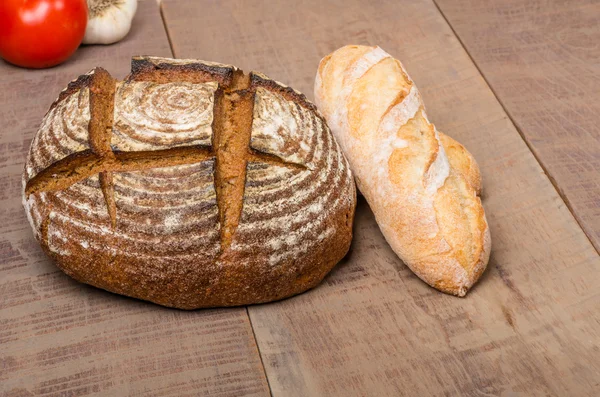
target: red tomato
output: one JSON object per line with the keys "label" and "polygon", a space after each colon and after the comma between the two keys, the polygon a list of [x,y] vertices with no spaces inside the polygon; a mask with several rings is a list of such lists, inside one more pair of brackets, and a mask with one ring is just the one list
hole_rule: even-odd
{"label": "red tomato", "polygon": [[86,0],[0,0],[0,56],[9,62],[23,67],[34,68],[42,68],[54,66],[65,61],[73,54],[80,44],[84,36],[87,24],[87,5]]}

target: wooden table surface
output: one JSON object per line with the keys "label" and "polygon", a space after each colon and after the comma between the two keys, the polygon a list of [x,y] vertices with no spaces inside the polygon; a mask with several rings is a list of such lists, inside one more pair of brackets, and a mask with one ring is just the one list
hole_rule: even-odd
{"label": "wooden table surface", "polygon": [[[370,2],[356,0],[246,1],[236,0],[162,0],[162,13],[154,0],[141,1],[131,34],[117,45],[83,47],[65,65],[42,71],[22,70],[0,61],[0,396],[363,396],[600,396],[600,24],[600,4],[595,0],[483,0],[386,0]],[[43,254],[34,239],[21,205],[21,169],[32,138],[51,102],[69,81],[99,64],[119,78],[127,73],[131,56],[142,54],[215,60],[263,72],[312,96],[313,80],[320,57],[348,43],[379,45],[402,61],[421,90],[430,116],[440,130],[464,143],[479,161],[484,179],[484,202],[493,239],[491,261],[481,281],[464,300],[434,291],[414,276],[387,246],[365,201],[359,200],[352,251],[316,289],[282,302],[240,308],[180,311],[118,296],[75,282],[58,270]]]}

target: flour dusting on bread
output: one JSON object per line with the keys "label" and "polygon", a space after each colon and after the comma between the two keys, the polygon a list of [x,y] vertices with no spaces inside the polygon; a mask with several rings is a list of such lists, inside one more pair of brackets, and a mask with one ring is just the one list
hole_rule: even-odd
{"label": "flour dusting on bread", "polygon": [[454,146],[454,150],[448,152],[440,135],[428,118],[418,90],[401,63],[378,47],[346,46],[328,55],[321,61],[315,82],[315,99],[348,159],[360,189],[372,208],[382,232],[396,253],[418,276],[432,286],[448,293],[464,296],[484,270],[488,260],[490,247],[489,230],[478,194],[480,185],[477,165],[463,147],[448,139],[444,141]]}
{"label": "flour dusting on bread", "polygon": [[356,193],[350,167],[320,114],[304,95],[257,72],[245,74],[234,66],[210,62],[149,57],[133,58],[131,74],[123,81],[117,81],[101,68],[70,83],[47,114],[31,146],[23,179],[23,202],[30,224],[43,248],[65,272],[79,280],[107,290],[179,308],[242,305],[281,299],[315,287],[346,253],[350,245]]}

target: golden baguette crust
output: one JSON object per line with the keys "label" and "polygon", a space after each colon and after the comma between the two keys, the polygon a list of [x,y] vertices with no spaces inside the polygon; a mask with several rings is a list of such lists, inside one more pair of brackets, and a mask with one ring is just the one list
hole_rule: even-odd
{"label": "golden baguette crust", "polygon": [[482,182],[479,167],[471,153],[467,151],[463,145],[441,132],[438,132],[440,142],[444,149],[449,161],[451,169],[454,169],[463,175],[467,181],[473,188],[477,196],[480,196],[482,192]]}
{"label": "golden baguette crust", "polygon": [[131,75],[118,82],[100,67],[70,84],[51,107],[33,141],[23,175],[25,209],[37,239],[62,270],[78,280],[114,292],[177,308],[242,305],[271,301],[297,294],[315,286],[347,252],[351,240],[356,194],[350,168],[321,115],[304,96],[260,74],[245,75],[233,66],[200,61],[157,58],[134,58]]}
{"label": "golden baguette crust", "polygon": [[416,275],[433,287],[450,294],[464,296],[484,271],[489,258],[491,243],[489,230],[480,198],[481,180],[479,169],[474,159],[462,145],[437,131],[428,119],[419,92],[400,63],[378,47],[346,46],[325,57],[320,63],[315,83],[316,104],[323,113],[349,161],[359,188],[371,206],[383,234],[394,250]]}

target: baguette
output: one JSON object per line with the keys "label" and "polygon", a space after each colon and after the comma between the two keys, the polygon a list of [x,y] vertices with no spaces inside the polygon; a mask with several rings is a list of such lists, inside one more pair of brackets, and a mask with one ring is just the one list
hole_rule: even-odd
{"label": "baguette", "polygon": [[315,83],[316,104],[323,114],[349,162],[359,188],[371,207],[382,232],[394,251],[418,277],[433,287],[448,294],[464,296],[485,270],[490,254],[491,238],[483,207],[479,195],[481,191],[481,176],[476,161],[462,145],[438,131],[428,119],[419,92],[400,62],[378,47],[346,46],[325,57],[320,63]]}

